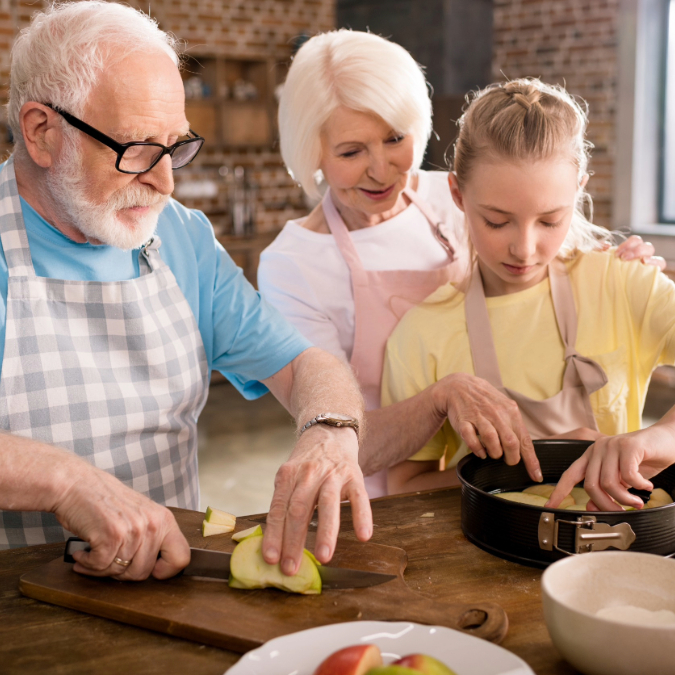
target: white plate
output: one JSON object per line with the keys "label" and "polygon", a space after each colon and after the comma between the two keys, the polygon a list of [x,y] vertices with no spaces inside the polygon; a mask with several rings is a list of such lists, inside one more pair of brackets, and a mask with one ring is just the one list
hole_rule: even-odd
{"label": "white plate", "polygon": [[321,662],[332,653],[346,646],[363,643],[370,643],[378,646],[382,652],[385,664],[411,653],[424,653],[434,657],[445,663],[459,675],[535,675],[525,662],[507,650],[484,640],[447,628],[400,622],[359,621],[322,626],[277,638],[246,654],[231,668],[227,671],[227,675],[311,675]]}

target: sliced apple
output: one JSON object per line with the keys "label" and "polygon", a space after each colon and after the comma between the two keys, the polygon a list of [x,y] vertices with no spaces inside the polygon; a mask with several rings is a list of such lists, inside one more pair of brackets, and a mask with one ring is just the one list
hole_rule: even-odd
{"label": "sliced apple", "polygon": [[538,495],[549,499],[556,486],[547,484],[536,484],[538,485],[533,485],[523,490],[523,493]]}
{"label": "sliced apple", "polygon": [[590,497],[584,488],[574,487],[571,491],[571,495],[577,505],[586,505],[590,501]]}
{"label": "sliced apple", "polygon": [[497,493],[496,496],[502,499],[537,506],[544,506],[548,498],[537,495],[519,492],[504,492],[502,493]]}
{"label": "sliced apple", "polygon": [[234,529],[234,524],[230,525],[223,525],[219,524],[211,523],[206,520],[202,521],[202,536],[205,537],[232,532]]}
{"label": "sliced apple", "polygon": [[424,675],[456,675],[456,673],[444,664],[435,658],[425,654],[412,654],[403,657],[395,661],[393,665],[399,665],[411,669]]}
{"label": "sliced apple", "polygon": [[207,507],[205,518],[206,522],[219,525],[230,525],[234,528],[236,521],[236,516],[221,510]]}
{"label": "sliced apple", "polygon": [[346,647],[332,654],[321,663],[315,671],[313,675],[363,675],[372,669],[383,664],[380,651],[377,646],[369,644]]}
{"label": "sliced apple", "polygon": [[648,502],[645,506],[645,508],[654,508],[666,505],[671,504],[673,501],[669,494],[664,490],[660,488],[653,489],[653,491]]}
{"label": "sliced apple", "polygon": [[259,525],[240,531],[232,535],[232,540],[239,542],[248,537],[258,535],[262,535],[263,533],[261,525]]}
{"label": "sliced apple", "polygon": [[321,594],[321,578],[319,574],[317,564],[313,556],[305,548],[298,572],[293,576],[284,575],[278,564],[271,565],[265,561],[262,555],[262,528],[260,533],[249,535],[238,543],[233,552],[230,563],[230,571],[229,586],[238,589],[256,589],[272,587],[289,592],[304,594]]}

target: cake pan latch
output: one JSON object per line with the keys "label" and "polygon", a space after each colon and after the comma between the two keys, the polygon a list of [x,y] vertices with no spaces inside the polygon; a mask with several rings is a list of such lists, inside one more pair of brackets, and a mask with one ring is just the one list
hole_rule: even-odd
{"label": "cake pan latch", "polygon": [[[538,531],[539,546],[542,550],[551,551],[555,549],[567,555],[572,555],[605,550],[611,548],[627,550],[637,537],[629,524],[625,522],[614,525],[602,522],[598,522],[595,516],[581,516],[577,521],[561,520],[556,520],[553,513],[544,512],[540,517]],[[558,546],[559,523],[564,523],[576,527],[575,542],[575,551],[566,551]]]}

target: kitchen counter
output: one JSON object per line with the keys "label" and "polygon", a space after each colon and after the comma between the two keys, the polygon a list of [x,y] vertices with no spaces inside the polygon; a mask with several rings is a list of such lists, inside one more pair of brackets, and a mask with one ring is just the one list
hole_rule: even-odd
{"label": "kitchen counter", "polygon": [[[577,672],[562,659],[552,644],[544,624],[540,588],[541,571],[497,558],[477,548],[465,539],[460,529],[460,489],[449,489],[380,499],[372,501],[375,526],[372,542],[404,548],[409,556],[405,579],[410,588],[435,599],[444,598],[466,603],[487,601],[499,603],[508,613],[510,624],[508,635],[501,644],[528,662],[538,675],[571,675]],[[17,588],[20,575],[62,555],[63,543],[0,551],[0,673],[36,673],[98,673],[128,675],[187,673],[191,675],[220,675],[239,659],[240,655],[40,602],[21,596]],[[349,509],[343,509],[342,533],[345,538],[354,540]],[[175,509],[177,520],[185,530],[193,514]],[[190,545],[199,546],[191,534]],[[433,512],[433,517],[420,517]]]}

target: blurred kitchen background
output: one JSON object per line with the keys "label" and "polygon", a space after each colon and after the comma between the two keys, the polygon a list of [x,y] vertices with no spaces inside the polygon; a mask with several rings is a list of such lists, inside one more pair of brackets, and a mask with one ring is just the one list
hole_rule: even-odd
{"label": "blurred kitchen background", "polygon": [[[671,0],[155,0],[151,3],[132,0],[127,4],[152,13],[163,29],[174,33],[186,43],[185,83],[187,115],[193,129],[206,138],[206,145],[194,164],[176,173],[176,199],[209,215],[217,236],[254,285],[259,255],[288,220],[308,213],[306,198],[284,170],[278,149],[276,119],[277,99],[293,54],[309,36],[338,27],[369,30],[403,44],[425,68],[433,90],[435,138],[429,143],[426,168],[445,168],[444,154],[452,142],[466,92],[492,81],[531,75],[562,84],[590,104],[589,138],[594,144],[590,190],[595,203],[595,222],[608,228],[637,231],[653,242],[675,272],[675,162],[675,124],[665,124],[674,115],[675,95],[675,57],[669,51],[675,32]],[[245,402],[221,376],[215,374],[208,403],[200,421],[200,474],[203,509],[209,504],[240,515],[268,510],[276,468],[289,453],[295,436],[291,418],[270,395],[255,402]],[[9,69],[9,51],[13,37],[47,1],[0,0],[0,97],[5,103]],[[660,369],[654,377],[644,421],[649,424],[675,402],[675,369]],[[12,145],[5,126],[0,132],[0,151],[7,155]]]}

